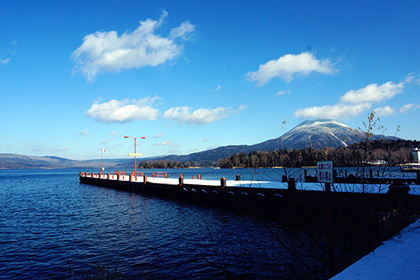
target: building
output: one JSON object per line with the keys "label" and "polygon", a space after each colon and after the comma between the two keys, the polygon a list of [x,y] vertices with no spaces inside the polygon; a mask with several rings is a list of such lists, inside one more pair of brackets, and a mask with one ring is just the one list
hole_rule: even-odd
{"label": "building", "polygon": [[412,152],[412,162],[415,163],[420,163],[420,152],[419,148],[415,148]]}

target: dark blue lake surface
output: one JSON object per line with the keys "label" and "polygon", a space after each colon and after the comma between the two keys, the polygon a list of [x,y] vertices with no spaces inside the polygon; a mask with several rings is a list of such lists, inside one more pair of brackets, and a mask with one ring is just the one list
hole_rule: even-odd
{"label": "dark blue lake surface", "polygon": [[[327,274],[325,248],[325,239],[313,230],[292,228],[280,221],[196,205],[79,183],[79,170],[0,170],[0,279],[92,279],[97,275],[117,276],[124,279],[226,279],[231,277],[244,279],[313,278],[325,278]],[[220,179],[222,172],[229,179],[234,179],[235,173],[231,170],[200,169],[196,170],[174,170],[175,178],[180,172],[189,175],[201,173],[204,179]],[[259,175],[261,179],[281,178],[281,172],[274,169],[270,175]],[[252,170],[240,170],[242,176],[254,176]]]}

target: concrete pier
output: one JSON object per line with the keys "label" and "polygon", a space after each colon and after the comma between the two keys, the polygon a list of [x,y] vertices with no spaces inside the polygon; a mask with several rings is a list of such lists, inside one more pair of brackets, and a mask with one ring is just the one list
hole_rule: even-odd
{"label": "concrete pier", "polygon": [[[210,200],[226,204],[241,204],[245,202],[252,207],[274,209],[286,207],[293,210],[325,208],[325,189],[323,184],[317,183],[305,183],[297,182],[291,177],[286,182],[252,181],[241,180],[237,176],[234,181],[223,178],[219,180],[204,180],[199,174],[192,179],[184,178],[182,174],[177,178],[169,178],[165,172],[153,173],[152,176],[147,176],[143,173],[133,173],[117,172],[113,174],[89,173],[80,172],[80,182],[82,183],[160,196],[199,202],[206,202]],[[363,186],[363,193],[357,185],[343,185],[337,184],[332,188],[331,197],[333,210],[341,211],[355,208],[371,210],[373,206],[376,211],[392,212],[401,201],[414,203],[420,206],[420,189],[418,185],[409,187],[399,188],[393,184],[389,185],[380,185],[378,190],[371,186]]]}

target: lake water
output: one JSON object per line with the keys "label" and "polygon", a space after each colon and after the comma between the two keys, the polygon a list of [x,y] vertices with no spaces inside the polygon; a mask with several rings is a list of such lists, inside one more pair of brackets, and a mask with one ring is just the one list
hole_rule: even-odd
{"label": "lake water", "polygon": [[[251,215],[196,205],[79,183],[79,170],[0,170],[0,279],[98,279],[108,278],[115,279],[231,279],[326,278],[327,270],[326,241],[322,234],[312,229],[293,228],[279,220],[258,217]],[[185,178],[200,173],[204,179],[219,179],[223,176],[233,180],[236,174],[234,170],[192,169],[186,170],[166,170],[171,178],[183,173]],[[281,178],[282,173],[278,170],[259,170],[256,179],[272,180]],[[254,170],[237,170],[244,179],[255,177]],[[347,252],[348,247],[356,248],[354,244],[344,243],[337,251]]]}

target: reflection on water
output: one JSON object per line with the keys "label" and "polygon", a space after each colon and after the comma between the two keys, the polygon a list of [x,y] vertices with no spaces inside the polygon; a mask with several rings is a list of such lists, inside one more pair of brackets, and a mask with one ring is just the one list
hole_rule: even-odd
{"label": "reflection on water", "polygon": [[[0,279],[33,279],[39,278],[58,279],[76,279],[97,274],[117,275],[125,279],[194,279],[207,278],[211,279],[242,278],[248,279],[309,278],[326,278],[327,272],[326,239],[313,229],[292,228],[282,222],[175,201],[83,184],[79,183],[78,170],[0,170]],[[177,177],[182,172],[185,177],[201,173],[204,179],[219,179],[223,176],[233,180],[238,173],[243,179],[270,180],[281,180],[283,170],[238,170],[190,169],[186,170],[167,170],[169,177]],[[348,252],[348,248],[358,246],[347,242],[342,242],[336,254]]]}

